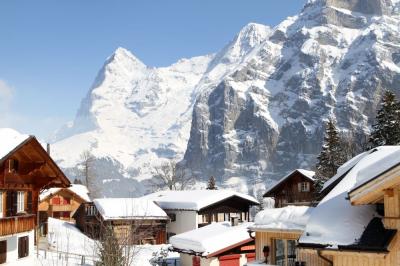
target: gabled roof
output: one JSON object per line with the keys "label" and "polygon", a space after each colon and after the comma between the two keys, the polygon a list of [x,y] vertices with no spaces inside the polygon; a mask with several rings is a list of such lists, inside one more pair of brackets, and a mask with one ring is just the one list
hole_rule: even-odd
{"label": "gabled roof", "polygon": [[222,222],[220,223],[213,223],[209,225],[177,235],[171,237],[169,241],[174,249],[189,253],[197,254],[201,256],[208,257],[217,256],[219,253],[227,248],[231,248],[236,245],[247,243],[252,241],[247,230],[248,227],[252,225],[252,223],[244,223],[233,227],[229,222]]}
{"label": "gabled roof", "polygon": [[66,190],[75,195],[79,197],[82,201],[87,202],[91,201],[90,197],[89,196],[89,192],[86,186],[78,184],[71,184],[71,186],[67,188],[52,188],[44,190],[39,196],[39,200],[42,201],[46,199],[51,196],[55,195],[56,194],[62,190]]}
{"label": "gabled roof", "polygon": [[294,174],[299,173],[306,178],[313,182],[316,180],[314,178],[315,172],[309,170],[301,169],[296,169],[294,170],[282,178],[278,181],[271,187],[265,192],[264,196],[265,198],[267,194],[271,192],[275,189],[281,184],[290,179]]}
{"label": "gabled roof", "polygon": [[68,179],[58,166],[44,149],[37,139],[33,136],[22,134],[12,129],[6,128],[2,128],[0,131],[0,164],[4,163],[8,159],[15,154],[17,154],[23,149],[29,146],[35,151],[35,155],[39,156],[45,160],[45,163],[52,175],[53,176],[47,176],[47,184],[42,185],[47,188],[56,186],[60,187],[66,187],[70,185],[70,181]]}
{"label": "gabled roof", "polygon": [[199,211],[204,208],[224,200],[228,199],[232,197],[238,197],[248,201],[250,205],[258,205],[259,203],[254,197],[244,194],[233,191],[227,190],[188,190],[184,191],[161,191],[150,194],[142,197],[144,199],[152,200],[158,204],[162,209],[173,210],[190,210]]}
{"label": "gabled roof", "polygon": [[95,199],[93,202],[97,209],[100,214],[104,220],[131,220],[140,219],[144,220],[149,219],[162,219],[166,220],[169,219],[168,215],[158,206],[152,201],[138,198],[103,198],[101,199]]}
{"label": "gabled roof", "polygon": [[357,244],[361,238],[367,226],[373,218],[379,216],[374,205],[369,205],[353,206],[349,200],[348,193],[357,186],[376,175],[376,173],[383,172],[391,165],[397,163],[397,160],[390,161],[390,158],[398,156],[400,151],[400,146],[381,146],[349,161],[344,165],[351,167],[342,179],[321,201],[313,211],[305,230],[299,241],[300,245],[305,246],[313,246],[317,245],[334,249],[338,249],[338,246],[348,246]]}

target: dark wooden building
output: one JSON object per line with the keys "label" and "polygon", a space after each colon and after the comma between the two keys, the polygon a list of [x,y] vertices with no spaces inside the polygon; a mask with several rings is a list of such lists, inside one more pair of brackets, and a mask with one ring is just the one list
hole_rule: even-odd
{"label": "dark wooden building", "polygon": [[88,236],[95,239],[101,239],[105,232],[111,228],[113,234],[121,244],[166,244],[166,225],[169,219],[168,215],[159,207],[151,201],[134,198],[109,198],[107,199],[97,199],[92,202],[81,204],[73,216],[76,221],[77,227]]}
{"label": "dark wooden building", "polygon": [[315,186],[314,172],[302,169],[296,169],[280,180],[268,190],[264,195],[264,197],[269,197],[274,198],[276,208],[284,207],[290,205],[303,205],[307,206],[311,204],[314,196]]}
{"label": "dark wooden building", "polygon": [[10,129],[1,129],[0,132],[0,240],[0,264],[5,263],[12,263],[22,258],[33,256],[33,249],[35,241],[35,229],[38,224],[38,205],[39,191],[45,188],[56,187],[67,187],[71,184],[66,177],[37,140],[32,136],[22,135],[15,131]]}

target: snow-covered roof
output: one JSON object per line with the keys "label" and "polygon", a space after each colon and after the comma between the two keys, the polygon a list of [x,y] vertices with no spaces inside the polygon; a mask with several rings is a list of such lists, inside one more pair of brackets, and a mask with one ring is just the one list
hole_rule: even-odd
{"label": "snow-covered roof", "polygon": [[268,193],[274,189],[286,180],[296,172],[298,172],[302,174],[304,176],[312,181],[315,181],[314,177],[315,173],[316,172],[308,170],[302,169],[296,169],[294,170],[282,178],[278,181],[271,187],[265,192],[265,194]]}
{"label": "snow-covered roof", "polygon": [[266,209],[257,213],[255,220],[254,225],[249,228],[255,231],[264,230],[300,230],[304,230],[312,212],[313,208],[304,206],[289,206],[282,208],[276,208]]}
{"label": "snow-covered roof", "polygon": [[27,140],[30,136],[28,135],[22,134],[12,129],[8,128],[1,128],[0,131],[0,160],[10,153],[12,151],[22,143]]}
{"label": "snow-covered roof", "polygon": [[193,210],[198,211],[203,208],[213,204],[229,198],[235,196],[242,198],[251,202],[255,204],[260,204],[254,197],[244,194],[233,191],[227,190],[188,190],[184,191],[160,191],[141,197],[145,199],[152,200],[158,204],[162,209],[167,209]]}
{"label": "snow-covered roof", "polygon": [[207,256],[223,249],[250,239],[247,229],[253,223],[244,223],[233,227],[229,222],[222,222],[220,223],[215,223],[190,231],[178,235],[172,236],[169,240],[170,243],[174,248],[185,251],[199,253],[203,256]]}
{"label": "snow-covered roof", "polygon": [[63,189],[66,190],[68,190],[74,193],[80,197],[87,202],[91,201],[91,200],[89,196],[89,192],[86,186],[78,184],[72,184],[70,187],[66,188],[52,188],[44,190],[39,196],[39,200],[41,201],[48,197],[49,196],[56,194],[58,192]]}
{"label": "snow-covered roof", "polygon": [[[400,146],[382,146],[352,159],[344,165],[351,168],[344,177],[323,199],[313,211],[305,230],[299,241],[300,244],[317,244],[329,246],[336,249],[338,245],[347,245],[354,244],[361,236],[369,222],[377,215],[375,205],[370,205],[352,206],[348,198],[348,192],[364,182],[387,170],[400,162]],[[346,172],[343,168],[342,171]]]}
{"label": "snow-covered roof", "polygon": [[152,201],[138,198],[103,198],[101,199],[96,199],[93,201],[97,209],[102,216],[104,220],[112,220],[135,219],[168,219],[167,214],[158,206]]}

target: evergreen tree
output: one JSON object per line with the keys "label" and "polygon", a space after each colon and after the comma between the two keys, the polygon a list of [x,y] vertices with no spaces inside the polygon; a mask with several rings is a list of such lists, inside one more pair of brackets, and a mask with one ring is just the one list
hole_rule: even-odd
{"label": "evergreen tree", "polygon": [[327,180],[336,174],[338,167],[342,165],[348,158],[346,151],[343,147],[343,142],[340,137],[334,121],[330,118],[325,129],[324,141],[321,152],[317,159],[318,161],[316,167],[316,190],[319,191]]}
{"label": "evergreen tree", "polygon": [[82,181],[79,179],[75,178],[73,182],[73,184],[82,184]]}
{"label": "evergreen tree", "polygon": [[216,181],[214,177],[212,176],[211,176],[208,181],[208,184],[206,189],[209,190],[216,190],[218,189],[216,185]]}
{"label": "evergreen tree", "polygon": [[375,124],[372,127],[372,132],[369,141],[371,148],[383,145],[398,145],[400,142],[400,104],[396,100],[395,94],[389,91],[385,91],[382,100],[381,107],[377,113],[376,120]]}

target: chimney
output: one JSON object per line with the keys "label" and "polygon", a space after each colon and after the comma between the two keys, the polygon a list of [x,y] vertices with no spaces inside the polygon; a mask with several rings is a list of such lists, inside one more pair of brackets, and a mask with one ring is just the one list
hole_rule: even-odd
{"label": "chimney", "polygon": [[46,152],[47,150],[48,155],[50,155],[50,143],[47,143],[46,148]]}

